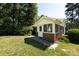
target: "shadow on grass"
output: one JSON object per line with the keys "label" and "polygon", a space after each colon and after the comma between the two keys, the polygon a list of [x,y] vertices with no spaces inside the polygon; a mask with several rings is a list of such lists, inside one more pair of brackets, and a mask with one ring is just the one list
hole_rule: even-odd
{"label": "shadow on grass", "polygon": [[37,48],[43,50],[45,50],[49,47],[47,46],[46,46],[43,44],[33,39],[35,38],[33,37],[29,38],[25,38],[24,41],[25,43],[33,46]]}
{"label": "shadow on grass", "polygon": [[79,44],[79,39],[72,39],[74,40],[70,39],[69,38],[70,43],[77,44]]}
{"label": "shadow on grass", "polygon": [[70,43],[79,45],[79,42],[73,42],[71,41]]}

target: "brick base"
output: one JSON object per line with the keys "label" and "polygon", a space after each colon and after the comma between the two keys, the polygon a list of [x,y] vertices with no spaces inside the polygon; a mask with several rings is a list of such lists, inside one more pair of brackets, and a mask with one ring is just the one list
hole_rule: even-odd
{"label": "brick base", "polygon": [[55,34],[51,33],[43,33],[43,37],[46,38],[46,39],[51,41],[54,42],[58,41],[59,39],[60,37],[61,39],[62,35],[58,33]]}

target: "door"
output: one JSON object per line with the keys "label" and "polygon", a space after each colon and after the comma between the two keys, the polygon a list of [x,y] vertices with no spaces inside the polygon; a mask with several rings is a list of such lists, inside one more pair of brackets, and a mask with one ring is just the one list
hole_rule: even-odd
{"label": "door", "polygon": [[39,29],[38,32],[39,30],[38,35],[39,37],[43,37],[43,30],[42,26],[39,26]]}
{"label": "door", "polygon": [[37,31],[37,27],[33,27],[32,35],[38,36]]}

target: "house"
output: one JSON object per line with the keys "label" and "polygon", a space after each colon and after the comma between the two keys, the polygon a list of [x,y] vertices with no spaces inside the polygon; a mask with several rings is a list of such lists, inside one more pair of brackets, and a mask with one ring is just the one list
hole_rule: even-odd
{"label": "house", "polygon": [[41,37],[42,37],[53,42],[55,42],[65,34],[65,23],[62,21],[61,21],[58,19],[53,18],[45,16],[41,16],[38,21],[37,20],[33,26],[33,29],[35,33],[36,36]]}

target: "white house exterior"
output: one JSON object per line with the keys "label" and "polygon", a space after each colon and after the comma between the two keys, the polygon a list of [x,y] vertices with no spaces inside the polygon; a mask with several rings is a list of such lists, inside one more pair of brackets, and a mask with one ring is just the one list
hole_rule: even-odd
{"label": "white house exterior", "polygon": [[[34,27],[36,27],[36,31],[38,36],[40,37],[44,37],[50,40],[54,40],[54,39],[57,40],[58,40],[58,38],[56,39],[56,37],[59,33],[60,34],[64,35],[65,33],[65,25],[63,25],[63,23],[58,19],[52,18],[45,16],[43,16],[36,22],[35,23],[33,26]],[[61,34],[60,30],[62,27],[64,32],[62,33]]]}

